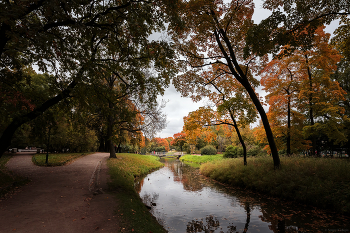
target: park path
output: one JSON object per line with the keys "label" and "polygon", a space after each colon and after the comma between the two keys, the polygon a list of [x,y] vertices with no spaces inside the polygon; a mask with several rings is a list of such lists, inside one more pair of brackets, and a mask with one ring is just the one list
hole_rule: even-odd
{"label": "park path", "polygon": [[21,154],[17,153],[7,164],[8,169],[24,176],[26,176],[32,181],[27,185],[20,188],[17,192],[3,200],[0,201],[0,233],[17,232],[25,232],[62,233],[119,232],[118,218],[114,214],[117,204],[115,198],[110,194],[104,192],[107,188],[107,182],[108,178],[106,161],[109,156],[109,153],[97,153],[85,156],[76,160],[69,165],[56,167],[39,167],[32,164],[30,154]]}

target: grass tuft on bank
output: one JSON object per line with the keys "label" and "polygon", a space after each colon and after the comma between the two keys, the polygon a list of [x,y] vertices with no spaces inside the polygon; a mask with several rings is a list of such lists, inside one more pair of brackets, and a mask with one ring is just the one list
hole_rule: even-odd
{"label": "grass tuft on bank", "polygon": [[72,161],[81,157],[93,153],[91,152],[87,152],[85,153],[63,153],[53,154],[49,154],[48,159],[48,164],[44,163],[46,162],[46,154],[37,154],[32,157],[32,161],[35,165],[40,166],[62,166]]}
{"label": "grass tuft on bank", "polygon": [[208,162],[212,162],[219,161],[223,159],[223,155],[222,154],[212,155],[192,155],[186,154],[188,155],[181,156],[180,159],[183,162],[193,167],[200,167],[200,165]]}
{"label": "grass tuft on bank", "polygon": [[28,183],[29,182],[28,178],[22,177],[15,174],[7,169],[6,164],[10,159],[12,156],[4,154],[0,159],[0,198],[11,192],[17,188]]}
{"label": "grass tuft on bank", "polygon": [[350,161],[345,159],[285,157],[281,157],[281,168],[276,170],[273,167],[273,162],[271,157],[259,157],[257,158],[248,158],[248,166],[243,166],[241,158],[235,159],[226,159],[201,165],[200,170],[201,174],[223,183],[233,186],[239,186],[266,193],[271,195],[309,204],[322,208],[334,210],[346,214],[350,215]]}
{"label": "grass tuft on bank", "polygon": [[162,233],[167,232],[157,221],[151,214],[147,208],[143,203],[137,192],[135,191],[134,184],[135,177],[143,176],[163,166],[158,157],[148,155],[128,154],[117,154],[117,158],[108,160],[109,173],[111,178],[109,185],[110,190],[115,193],[117,199],[119,204],[116,213],[121,220],[122,218],[122,232],[145,232]]}

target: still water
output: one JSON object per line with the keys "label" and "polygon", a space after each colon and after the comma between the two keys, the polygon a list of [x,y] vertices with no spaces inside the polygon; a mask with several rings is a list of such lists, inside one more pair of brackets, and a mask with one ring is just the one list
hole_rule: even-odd
{"label": "still water", "polygon": [[235,188],[227,188],[200,175],[199,170],[191,167],[177,160],[163,160],[165,166],[135,183],[135,187],[143,201],[147,205],[152,207],[151,212],[165,228],[171,233],[198,232],[212,233],[255,232],[265,233],[270,232],[280,233],[289,232],[350,232],[350,222],[349,218],[331,213],[323,212],[314,208],[308,208],[304,206],[293,203],[287,202]]}

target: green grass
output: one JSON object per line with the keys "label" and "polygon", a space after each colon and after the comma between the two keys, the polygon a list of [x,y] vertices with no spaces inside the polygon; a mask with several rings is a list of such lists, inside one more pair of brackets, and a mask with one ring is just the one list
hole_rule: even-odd
{"label": "green grass", "polygon": [[266,193],[273,196],[289,199],[327,209],[335,210],[344,214],[350,214],[350,161],[342,159],[310,158],[281,158],[281,168],[276,170],[273,167],[273,162],[271,157],[260,157],[258,158],[248,158],[248,166],[243,166],[241,159],[226,159],[204,164],[200,168],[200,172],[204,175],[223,183],[233,186],[240,186]]}
{"label": "green grass", "polygon": [[64,153],[60,154],[49,154],[48,160],[48,164],[44,163],[46,162],[46,154],[37,154],[32,157],[32,161],[35,165],[40,166],[61,166],[66,164],[76,159],[86,155],[90,154],[92,153]]}
{"label": "green grass", "polygon": [[0,159],[0,197],[2,197],[11,192],[20,186],[24,185],[30,181],[27,178],[19,176],[13,173],[6,168],[6,163],[10,160],[11,156],[9,155],[3,155]]}
{"label": "green grass", "polygon": [[223,159],[223,155],[222,154],[218,154],[216,155],[201,155],[203,156],[195,155],[185,155],[181,157],[180,158],[181,161],[193,167],[200,167],[200,165],[205,163],[210,162],[219,161]]}
{"label": "green grass", "polygon": [[135,177],[143,176],[163,166],[158,157],[148,155],[126,154],[117,154],[118,159],[109,159],[108,162],[109,172],[111,179],[109,186],[110,190],[115,193],[117,199],[119,204],[116,213],[121,220],[122,227],[122,232],[147,232],[160,233],[167,232],[157,221],[151,214],[144,204],[136,191],[135,192],[134,183]]}

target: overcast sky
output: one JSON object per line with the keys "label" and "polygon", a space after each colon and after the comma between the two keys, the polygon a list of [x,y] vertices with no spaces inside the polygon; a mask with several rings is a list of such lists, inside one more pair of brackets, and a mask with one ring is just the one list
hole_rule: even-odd
{"label": "overcast sky", "polygon": [[[168,101],[163,111],[167,116],[167,127],[157,134],[157,136],[162,138],[171,137],[176,133],[181,132],[183,127],[183,117],[188,115],[189,113],[198,109],[199,107],[207,105],[205,101],[202,101],[198,103],[194,103],[190,98],[183,98],[180,93],[176,92],[175,88],[171,85],[165,92],[164,96],[160,96],[159,100],[164,99],[162,100]],[[257,23],[270,15],[270,11],[262,9],[262,0],[254,0],[255,4],[255,10],[253,18],[254,22]]]}

